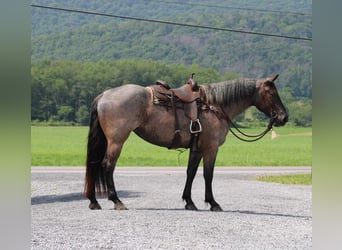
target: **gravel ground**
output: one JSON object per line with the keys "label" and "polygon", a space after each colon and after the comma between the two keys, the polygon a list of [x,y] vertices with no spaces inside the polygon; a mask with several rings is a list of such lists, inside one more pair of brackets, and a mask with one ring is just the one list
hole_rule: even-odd
{"label": "gravel ground", "polygon": [[255,168],[216,168],[213,184],[214,196],[225,212],[210,212],[209,207],[204,202],[204,181],[200,171],[195,179],[192,192],[194,201],[200,211],[186,211],[181,197],[185,181],[185,168],[130,168],[118,167],[114,176],[119,196],[129,209],[125,211],[113,211],[113,204],[103,197],[98,200],[103,210],[91,211],[88,207],[88,200],[83,199],[84,168],[31,168],[31,226],[32,230],[31,249],[226,249],[312,249],[312,186],[286,185],[254,181],[250,179],[258,175],[300,172],[310,172],[312,168],[265,168],[256,170]]}

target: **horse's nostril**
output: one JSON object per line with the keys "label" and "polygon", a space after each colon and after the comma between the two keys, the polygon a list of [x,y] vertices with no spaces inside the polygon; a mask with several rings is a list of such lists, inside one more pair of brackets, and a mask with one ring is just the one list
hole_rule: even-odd
{"label": "horse's nostril", "polygon": [[286,115],[284,119],[285,124],[287,121],[288,123],[288,116]]}

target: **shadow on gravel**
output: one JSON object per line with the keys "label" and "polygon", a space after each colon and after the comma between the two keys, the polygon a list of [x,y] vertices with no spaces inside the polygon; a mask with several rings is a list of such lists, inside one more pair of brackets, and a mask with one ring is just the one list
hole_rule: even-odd
{"label": "shadow on gravel", "polygon": [[[53,203],[60,202],[70,202],[74,201],[85,200],[86,199],[81,191],[77,193],[75,193],[56,195],[47,195],[37,196],[31,197],[31,205],[36,205]],[[141,192],[129,191],[118,191],[118,196],[121,198],[136,198],[141,196]],[[99,194],[98,198],[106,198],[106,196],[100,195]]]}
{"label": "shadow on gravel", "polygon": [[[243,210],[225,210],[222,212],[213,212],[216,213],[234,213],[251,215],[262,216],[271,216],[280,217],[297,218],[309,219],[313,218],[310,216],[294,215],[288,214],[270,213],[262,212],[258,212]],[[186,211],[188,210],[186,210],[182,208],[138,208],[134,210],[151,211]],[[211,212],[208,208],[208,210],[199,209],[201,210],[193,211],[188,211],[189,212]]]}
{"label": "shadow on gravel", "polygon": [[271,213],[261,212],[257,212],[245,210],[226,210],[223,212],[228,213],[235,213],[251,215],[271,216],[281,217],[298,218],[310,219],[313,217],[309,216],[295,215],[287,214]]}
{"label": "shadow on gravel", "polygon": [[36,196],[31,198],[31,205],[35,205],[51,203],[60,202],[68,202],[82,200],[84,199],[83,193],[79,192],[81,193],[76,193],[57,195],[48,195]]}

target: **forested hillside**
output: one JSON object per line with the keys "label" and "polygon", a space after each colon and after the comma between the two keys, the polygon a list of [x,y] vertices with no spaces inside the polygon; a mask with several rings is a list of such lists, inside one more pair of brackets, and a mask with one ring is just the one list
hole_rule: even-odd
{"label": "forested hillside", "polygon": [[[40,91],[47,93],[61,84],[57,79],[68,81],[66,92],[70,95],[79,83],[64,76],[64,71],[54,72],[46,82],[37,84],[40,70],[52,70],[51,66],[67,68],[73,62],[68,75],[78,75],[80,68],[92,65],[94,75],[104,74],[100,81],[107,81],[97,89],[89,88],[89,95],[93,96],[103,88],[116,86],[131,80],[118,76],[126,74],[117,70],[125,71],[124,67],[117,67],[123,59],[135,59],[127,62],[140,62],[148,60],[145,75],[153,76],[150,81],[165,77],[178,85],[189,76],[190,67],[196,67],[201,72],[196,72],[198,79],[210,82],[235,76],[257,78],[280,73],[278,87],[284,94],[289,102],[287,106],[305,107],[305,112],[310,114],[309,124],[311,121],[311,72],[311,52],[312,46],[310,41],[238,33],[137,21],[51,10],[32,7],[32,43],[33,83],[32,110],[44,110],[40,100],[44,94],[34,94]],[[211,27],[218,27],[289,36],[311,38],[311,16],[304,13],[311,13],[311,1],[268,1],[264,0],[226,1],[205,1],[187,2],[147,0],[91,1],[58,0],[54,1],[41,1],[31,3],[51,6],[150,19],[162,20]],[[71,105],[65,101],[70,100],[70,96],[58,101],[50,116],[33,114],[32,119],[41,120],[57,119],[58,107]],[[74,113],[67,119],[76,121],[76,114],[81,104],[88,108],[90,99],[79,105],[72,106]],[[96,81],[94,77],[90,73],[82,75],[84,82]],[[211,80],[199,74],[205,71],[215,72]],[[163,75],[158,67],[168,68],[168,73]],[[136,83],[144,83],[144,78],[136,79]],[[126,71],[133,72],[131,65],[127,65]],[[135,77],[143,77],[143,71]],[[178,76],[180,71],[184,76]],[[102,61],[103,68],[99,67]],[[252,11],[247,8],[258,10]],[[170,73],[175,74],[174,78]]]}
{"label": "forested hillside", "polygon": [[[257,18],[267,13],[274,14],[276,18],[283,16],[290,16],[290,13],[306,13],[311,14],[312,10],[312,0],[243,0],[239,1],[233,0],[209,0],[187,1],[179,1],[175,0],[171,1],[157,0],[65,0],[31,0],[31,4],[75,9],[92,11],[102,13],[131,16],[145,18],[173,21],[175,17],[182,18],[204,14],[211,16],[226,17],[246,13],[252,18]],[[49,11],[37,8],[32,8],[32,35],[35,36],[45,34],[58,33],[69,29],[88,24],[96,24],[110,22],[111,18],[72,13]],[[272,10],[271,12],[263,11],[248,11],[249,9],[258,10]],[[235,27],[236,23],[230,23],[231,28]],[[283,14],[272,11],[289,12]],[[124,21],[117,18],[117,22]],[[304,15],[294,15],[299,17]]]}

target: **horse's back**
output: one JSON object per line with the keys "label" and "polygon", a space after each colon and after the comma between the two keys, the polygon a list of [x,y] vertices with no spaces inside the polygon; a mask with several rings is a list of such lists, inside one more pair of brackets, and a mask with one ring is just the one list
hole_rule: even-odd
{"label": "horse's back", "polygon": [[124,85],[104,91],[98,101],[97,107],[98,117],[102,128],[105,132],[110,130],[112,132],[116,129],[121,131],[122,133],[125,128],[128,131],[132,131],[141,124],[144,120],[146,116],[146,111],[151,102],[149,102],[150,98],[150,94],[146,88],[138,85],[128,84]]}
{"label": "horse's back", "polygon": [[131,84],[126,84],[128,85],[123,85],[115,88],[109,89],[103,92],[101,97],[98,102],[98,110],[105,106],[109,105],[114,108],[117,107],[121,107],[127,109],[132,108],[130,107],[145,106],[148,102],[149,94],[145,87],[137,85]]}
{"label": "horse's back", "polygon": [[148,98],[148,93],[146,90],[146,88],[139,85],[131,84],[126,84],[128,85],[124,85],[106,90],[102,94],[101,103],[108,102],[118,102],[116,101],[123,102],[129,102],[133,97],[136,98]]}

